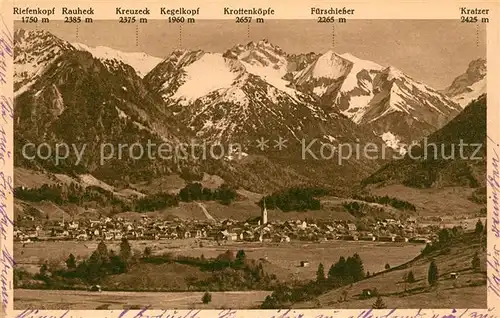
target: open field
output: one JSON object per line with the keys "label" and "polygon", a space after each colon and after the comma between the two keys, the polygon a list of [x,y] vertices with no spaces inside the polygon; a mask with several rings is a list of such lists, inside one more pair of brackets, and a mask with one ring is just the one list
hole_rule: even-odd
{"label": "open field", "polygon": [[138,309],[150,306],[150,309],[186,309],[257,308],[270,292],[264,291],[220,292],[212,292],[212,302],[206,305],[201,302],[203,292],[181,292],[177,293],[161,292],[110,292],[106,291],[100,292],[53,290],[36,290],[16,289],[14,292],[14,302],[16,311],[31,308],[54,310],[56,309],[65,310],[121,309],[134,308]]}
{"label": "open field", "polygon": [[[412,259],[419,254],[424,246],[406,243],[391,243],[352,241],[332,241],[317,243],[296,242],[286,243],[234,243],[221,246],[216,245],[200,247],[192,240],[176,240],[172,241],[130,241],[133,249],[142,251],[147,246],[152,247],[155,254],[170,253],[178,255],[214,257],[228,250],[236,251],[244,249],[248,258],[265,260],[265,269],[270,273],[275,273],[281,280],[296,279],[313,279],[319,263],[323,263],[326,270],[342,256],[346,257],[358,253],[364,261],[365,270],[372,272],[382,271],[387,262],[392,266],[399,265]],[[26,244],[24,248],[20,243],[15,242],[14,251],[15,257],[18,265],[34,271],[38,270],[39,264],[45,260],[54,260],[63,261],[72,253],[78,258],[83,258],[88,256],[96,249],[98,242],[94,241],[88,242],[65,241],[63,242],[37,242]],[[119,250],[119,242],[107,242],[108,249]],[[310,267],[299,267],[299,263],[303,260],[310,261]]]}
{"label": "open field", "polygon": [[[486,295],[487,291],[486,280],[486,251],[482,249],[479,238],[472,233],[468,233],[461,241],[450,246],[414,260],[399,268],[395,268],[383,273],[355,283],[352,285],[330,291],[318,297],[317,301],[295,304],[295,308],[306,308],[317,307],[319,301],[320,308],[370,308],[376,298],[360,299],[363,290],[377,288],[388,308],[422,308],[422,303],[427,308],[486,308]],[[437,286],[429,287],[427,280],[428,269],[431,259],[434,259],[438,268],[439,278]],[[477,271],[472,269],[471,261],[475,252],[478,252],[481,266]],[[411,270],[417,282],[405,284],[402,277]],[[453,280],[450,276],[451,273],[458,273],[458,278]],[[348,293],[345,301],[341,301],[344,291]]]}
{"label": "open field", "polygon": [[484,205],[473,202],[468,199],[472,194],[475,189],[471,188],[457,187],[450,187],[437,189],[433,188],[427,189],[421,189],[411,188],[401,185],[391,185],[378,188],[373,188],[369,191],[375,195],[384,196],[386,195],[410,202],[415,205],[419,216],[463,216],[477,213]]}

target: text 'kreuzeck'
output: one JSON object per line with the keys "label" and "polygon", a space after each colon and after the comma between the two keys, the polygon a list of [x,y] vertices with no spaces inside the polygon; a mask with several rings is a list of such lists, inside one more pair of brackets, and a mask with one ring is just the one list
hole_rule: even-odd
{"label": "text 'kreuzeck'", "polygon": [[120,14],[135,15],[148,15],[150,14],[150,10],[149,8],[139,9],[123,9],[120,7],[118,8],[116,8],[116,14]]}

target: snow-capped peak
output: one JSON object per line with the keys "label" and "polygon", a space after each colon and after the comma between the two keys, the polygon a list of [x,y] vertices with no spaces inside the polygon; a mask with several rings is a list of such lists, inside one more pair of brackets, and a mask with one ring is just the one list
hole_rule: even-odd
{"label": "snow-capped peak", "polygon": [[[195,61],[184,67],[182,79],[180,79],[181,84],[171,98],[175,100],[187,102],[191,102],[208,94],[219,89],[230,88],[233,84],[240,74],[220,53],[204,53]],[[165,89],[169,89],[170,83],[166,83],[164,86]]]}
{"label": "snow-capped peak", "polygon": [[486,59],[480,58],[470,62],[465,73],[455,78],[453,82],[444,92],[447,96],[449,96],[463,107],[467,106],[470,102],[485,93],[487,89],[486,84],[486,73],[487,69],[486,64]]}
{"label": "snow-capped peak", "polygon": [[[347,75],[352,66],[352,62],[350,62],[339,55],[332,51],[328,51],[320,56],[311,64],[306,68],[296,74],[294,80],[297,85],[302,85],[312,81],[316,81],[324,79],[335,80]],[[322,95],[326,90],[326,85],[321,84],[322,88],[315,91],[316,95]]]}
{"label": "snow-capped peak", "polygon": [[150,71],[159,63],[163,60],[157,57],[151,56],[143,52],[124,52],[107,47],[103,46],[91,47],[81,43],[71,43],[75,48],[82,51],[86,51],[92,54],[96,58],[104,60],[116,60],[124,63],[131,66],[136,72],[138,76],[143,77]]}
{"label": "snow-capped peak", "polygon": [[405,77],[405,74],[398,69],[392,66],[390,66],[386,68],[385,71],[387,75],[387,80],[391,81],[391,80],[400,78]]}
{"label": "snow-capped peak", "polygon": [[33,30],[29,31],[22,29],[18,29],[14,35],[15,48],[14,63],[14,77],[16,94],[19,94],[28,89],[57,58],[66,52],[74,50],[74,47],[67,42],[58,38],[45,30]]}
{"label": "snow-capped peak", "polygon": [[279,47],[272,44],[266,39],[255,42],[253,41],[243,45],[237,45],[227,51],[224,55],[225,57],[238,59],[248,64],[263,67],[270,67],[276,69],[286,69],[287,63],[288,63],[286,53]]}
{"label": "snow-capped peak", "polygon": [[383,69],[383,66],[368,60],[364,60],[357,57],[349,53],[345,53],[340,55],[343,58],[353,63],[356,67],[356,68],[370,70],[379,70]]}
{"label": "snow-capped peak", "polygon": [[[294,83],[300,90],[317,96],[323,104],[328,104],[335,108],[356,123],[361,124],[368,123],[378,125],[386,132],[388,127],[398,126],[402,118],[407,118],[408,122],[418,121],[434,127],[439,127],[443,120],[451,117],[458,112],[457,105],[449,99],[430,87],[407,76],[403,72],[392,66],[385,67],[373,62],[361,59],[349,53],[345,53],[340,55],[332,51],[328,51],[320,56],[306,68],[296,74],[294,78]],[[392,131],[390,132],[401,137],[400,132],[404,132],[405,128]]]}
{"label": "snow-capped peak", "polygon": [[289,67],[289,62],[287,58],[287,54],[278,46],[272,44],[266,39],[255,42],[250,42],[245,45],[236,45],[224,54],[225,57],[239,60],[245,68],[247,72],[260,77],[273,86],[282,91],[286,92],[293,97],[297,96],[298,92],[292,88],[289,87],[290,82],[283,77],[288,73]]}

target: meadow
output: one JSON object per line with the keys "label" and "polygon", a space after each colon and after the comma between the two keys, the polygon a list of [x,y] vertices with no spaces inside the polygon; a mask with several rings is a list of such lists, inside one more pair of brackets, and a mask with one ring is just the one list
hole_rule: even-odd
{"label": "meadow", "polygon": [[208,304],[203,304],[201,300],[204,292],[112,292],[104,291],[100,292],[78,291],[54,290],[39,290],[17,289],[14,292],[14,304],[16,310],[22,310],[28,308],[33,308],[51,310],[64,310],[123,309],[141,309],[150,306],[151,309],[210,309],[249,308],[257,308],[261,304],[263,300],[271,292],[263,291],[223,292],[212,292],[212,302]]}
{"label": "meadow", "polygon": [[[361,256],[366,271],[375,272],[383,271],[385,264],[396,266],[412,259],[419,254],[424,246],[419,244],[352,241],[329,241],[317,243],[301,242],[279,243],[257,243],[235,242],[219,246],[212,242],[203,240],[203,248],[193,239],[188,240],[130,241],[133,250],[142,251],[148,246],[152,248],[153,254],[171,253],[173,255],[193,256],[198,257],[203,254],[206,258],[214,257],[228,250],[235,251],[244,250],[248,258],[263,261],[266,272],[277,275],[280,280],[303,279],[309,280],[314,278],[318,266],[321,262],[327,269],[342,256],[347,257],[357,253]],[[62,241],[58,242],[35,242],[24,245],[16,242],[14,248],[15,258],[19,267],[25,268],[33,272],[38,271],[39,265],[45,261],[52,262],[64,262],[71,252],[78,259],[86,258],[96,249],[98,242],[94,241],[79,242],[75,241]],[[119,250],[119,242],[106,242],[108,249]],[[300,261],[307,261],[311,264],[307,267],[300,267]]]}

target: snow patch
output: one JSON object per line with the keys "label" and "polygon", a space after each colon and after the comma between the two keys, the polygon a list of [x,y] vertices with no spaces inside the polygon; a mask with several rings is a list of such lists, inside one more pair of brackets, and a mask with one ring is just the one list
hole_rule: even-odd
{"label": "snow patch", "polygon": [[157,57],[151,56],[145,53],[141,52],[124,52],[104,46],[90,47],[84,44],[80,43],[71,43],[77,50],[86,51],[92,54],[95,58],[99,58],[105,60],[115,60],[120,61],[126,64],[131,66],[136,72],[138,76],[143,77],[162,61],[162,59]]}
{"label": "snow patch", "polygon": [[397,151],[401,154],[405,154],[406,150],[401,143],[400,139],[389,131],[384,133],[380,136],[385,143],[387,147],[391,148]]}
{"label": "snow patch", "polygon": [[487,90],[487,85],[486,76],[480,80],[469,86],[468,87],[468,91],[457,95],[452,99],[457,103],[463,108],[464,108],[472,101],[476,99],[483,94],[485,94]]}
{"label": "snow patch", "polygon": [[338,79],[346,74],[350,66],[348,62],[332,51],[328,51],[328,52],[320,56],[315,63],[311,65],[312,69],[312,74],[311,74],[313,78],[323,78]]}
{"label": "snow patch", "polygon": [[319,96],[321,96],[326,93],[327,89],[327,87],[323,86],[318,86],[313,88],[313,93]]}
{"label": "snow patch", "polygon": [[212,53],[208,53],[203,55],[200,59],[185,67],[184,83],[180,86],[172,98],[187,101],[193,101],[219,89],[226,88],[230,88],[237,77],[238,73],[234,72],[226,62],[222,54]]}
{"label": "snow patch", "polygon": [[117,110],[119,118],[128,119],[129,117],[124,111],[115,106],[116,111]]}
{"label": "snow patch", "polygon": [[404,74],[399,70],[391,66],[387,68],[387,72],[388,76],[387,75],[387,80],[391,81],[394,79],[401,78],[399,77],[404,77]]}
{"label": "snow patch", "polygon": [[264,66],[253,64],[243,61],[242,62],[248,72],[255,75],[260,77],[273,86],[280,90],[285,92],[293,97],[297,97],[297,91],[289,87],[288,88],[289,82],[283,79],[283,77],[286,73],[286,68],[278,68],[278,69],[268,66]]}

